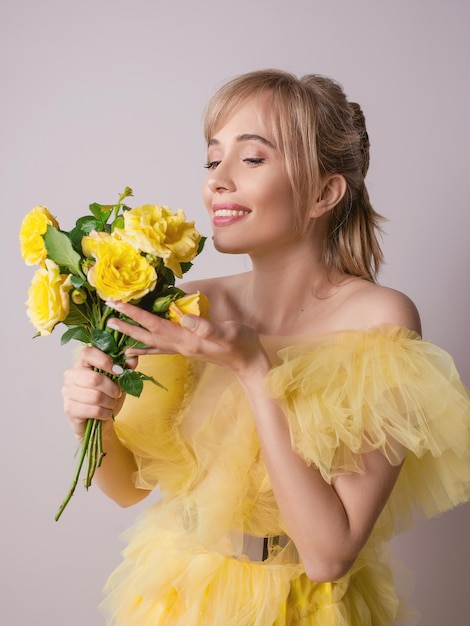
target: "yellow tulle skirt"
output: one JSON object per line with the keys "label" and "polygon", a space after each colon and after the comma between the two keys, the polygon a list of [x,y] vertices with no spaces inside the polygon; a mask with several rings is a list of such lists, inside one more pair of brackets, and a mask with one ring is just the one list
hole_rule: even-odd
{"label": "yellow tulle skirt", "polygon": [[397,595],[386,552],[367,547],[358,558],[348,575],[338,581],[317,583],[307,578],[301,564],[292,562],[288,549],[270,557],[266,562],[252,562],[245,558],[236,558],[205,550],[202,546],[182,547],[182,538],[173,532],[155,527],[152,517],[159,514],[151,510],[143,518],[135,529],[127,537],[129,544],[124,554],[125,560],[109,579],[106,590],[108,595],[103,607],[111,618],[109,623],[130,626],[216,626],[226,624],[233,626],[387,626],[399,623],[413,624],[411,616]]}

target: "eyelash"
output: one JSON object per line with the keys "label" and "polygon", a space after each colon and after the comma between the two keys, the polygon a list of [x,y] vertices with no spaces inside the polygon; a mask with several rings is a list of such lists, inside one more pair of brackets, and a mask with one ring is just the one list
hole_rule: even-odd
{"label": "eyelash", "polygon": [[[257,157],[255,158],[247,158],[243,159],[243,162],[248,163],[252,165],[258,165],[264,163],[265,159],[265,158],[261,157]],[[217,168],[216,167],[222,162],[220,161],[212,161],[205,164],[204,163],[204,168],[212,170]]]}
{"label": "eyelash", "polygon": [[266,158],[260,157],[254,157],[250,158],[247,158],[243,159],[243,161],[248,163],[256,165],[264,163],[265,159]]}

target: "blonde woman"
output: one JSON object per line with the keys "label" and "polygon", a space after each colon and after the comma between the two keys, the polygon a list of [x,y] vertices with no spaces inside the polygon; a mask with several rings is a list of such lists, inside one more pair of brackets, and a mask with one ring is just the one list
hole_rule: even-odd
{"label": "blonde woman", "polygon": [[129,351],[129,358],[139,356],[139,368],[159,378],[169,391],[149,385],[140,400],[124,399],[115,383],[91,368],[112,371],[111,359],[94,348],[84,349],[75,366],[65,374],[64,405],[73,431],[81,436],[87,417],[103,419],[107,455],[95,479],[102,491],[124,507],[140,501],[157,486],[163,497],[143,513],[129,534],[123,561],[108,581],[105,605],[111,624],[122,626],[287,626],[387,626],[412,620],[396,593],[387,555],[387,541],[411,522],[415,510],[433,516],[470,498],[470,401],[448,354],[422,339],[418,312],[407,296],[376,283],[382,255],[377,237],[380,217],[371,206],[365,182],[369,161],[369,142],[360,106],[348,102],[339,84],[316,74],[300,80],[284,72],[269,69],[240,76],[221,88],[210,101],[206,114],[207,170],[203,194],[213,227],[214,246],[222,253],[250,255],[253,269],[245,273],[186,284],[185,291],[206,293],[211,303],[210,320],[184,315],[179,326],[128,304],[112,303],[116,310],[140,323],[139,327],[114,318],[109,325],[145,343],[149,349]]}

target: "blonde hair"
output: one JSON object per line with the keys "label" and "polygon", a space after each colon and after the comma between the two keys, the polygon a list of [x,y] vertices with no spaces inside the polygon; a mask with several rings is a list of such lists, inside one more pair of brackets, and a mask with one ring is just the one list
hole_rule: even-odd
{"label": "blonde hair", "polygon": [[377,236],[382,218],[372,207],[364,180],[369,166],[369,140],[362,111],[358,104],[348,102],[341,85],[331,79],[318,75],[308,75],[299,79],[291,74],[278,70],[261,70],[239,76],[222,86],[211,99],[206,110],[204,126],[205,137],[208,142],[236,109],[248,99],[269,95],[272,107],[271,130],[278,147],[284,155],[286,171],[293,190],[296,222],[300,232],[310,223],[309,210],[320,197],[323,180],[334,173],[344,176],[347,187],[345,195],[330,213],[327,236],[323,252],[325,266],[329,269],[356,276],[375,282],[383,256]]}

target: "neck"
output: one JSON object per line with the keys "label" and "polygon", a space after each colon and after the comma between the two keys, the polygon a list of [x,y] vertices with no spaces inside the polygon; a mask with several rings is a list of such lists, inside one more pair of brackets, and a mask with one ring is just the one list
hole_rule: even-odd
{"label": "neck", "polygon": [[244,297],[247,316],[251,325],[263,334],[292,334],[301,329],[301,325],[315,317],[315,310],[321,308],[327,299],[337,288],[338,278],[328,273],[321,259],[321,253],[308,242],[299,241],[297,246],[291,246],[289,251],[278,251],[273,254],[252,257],[253,269],[247,278]]}

